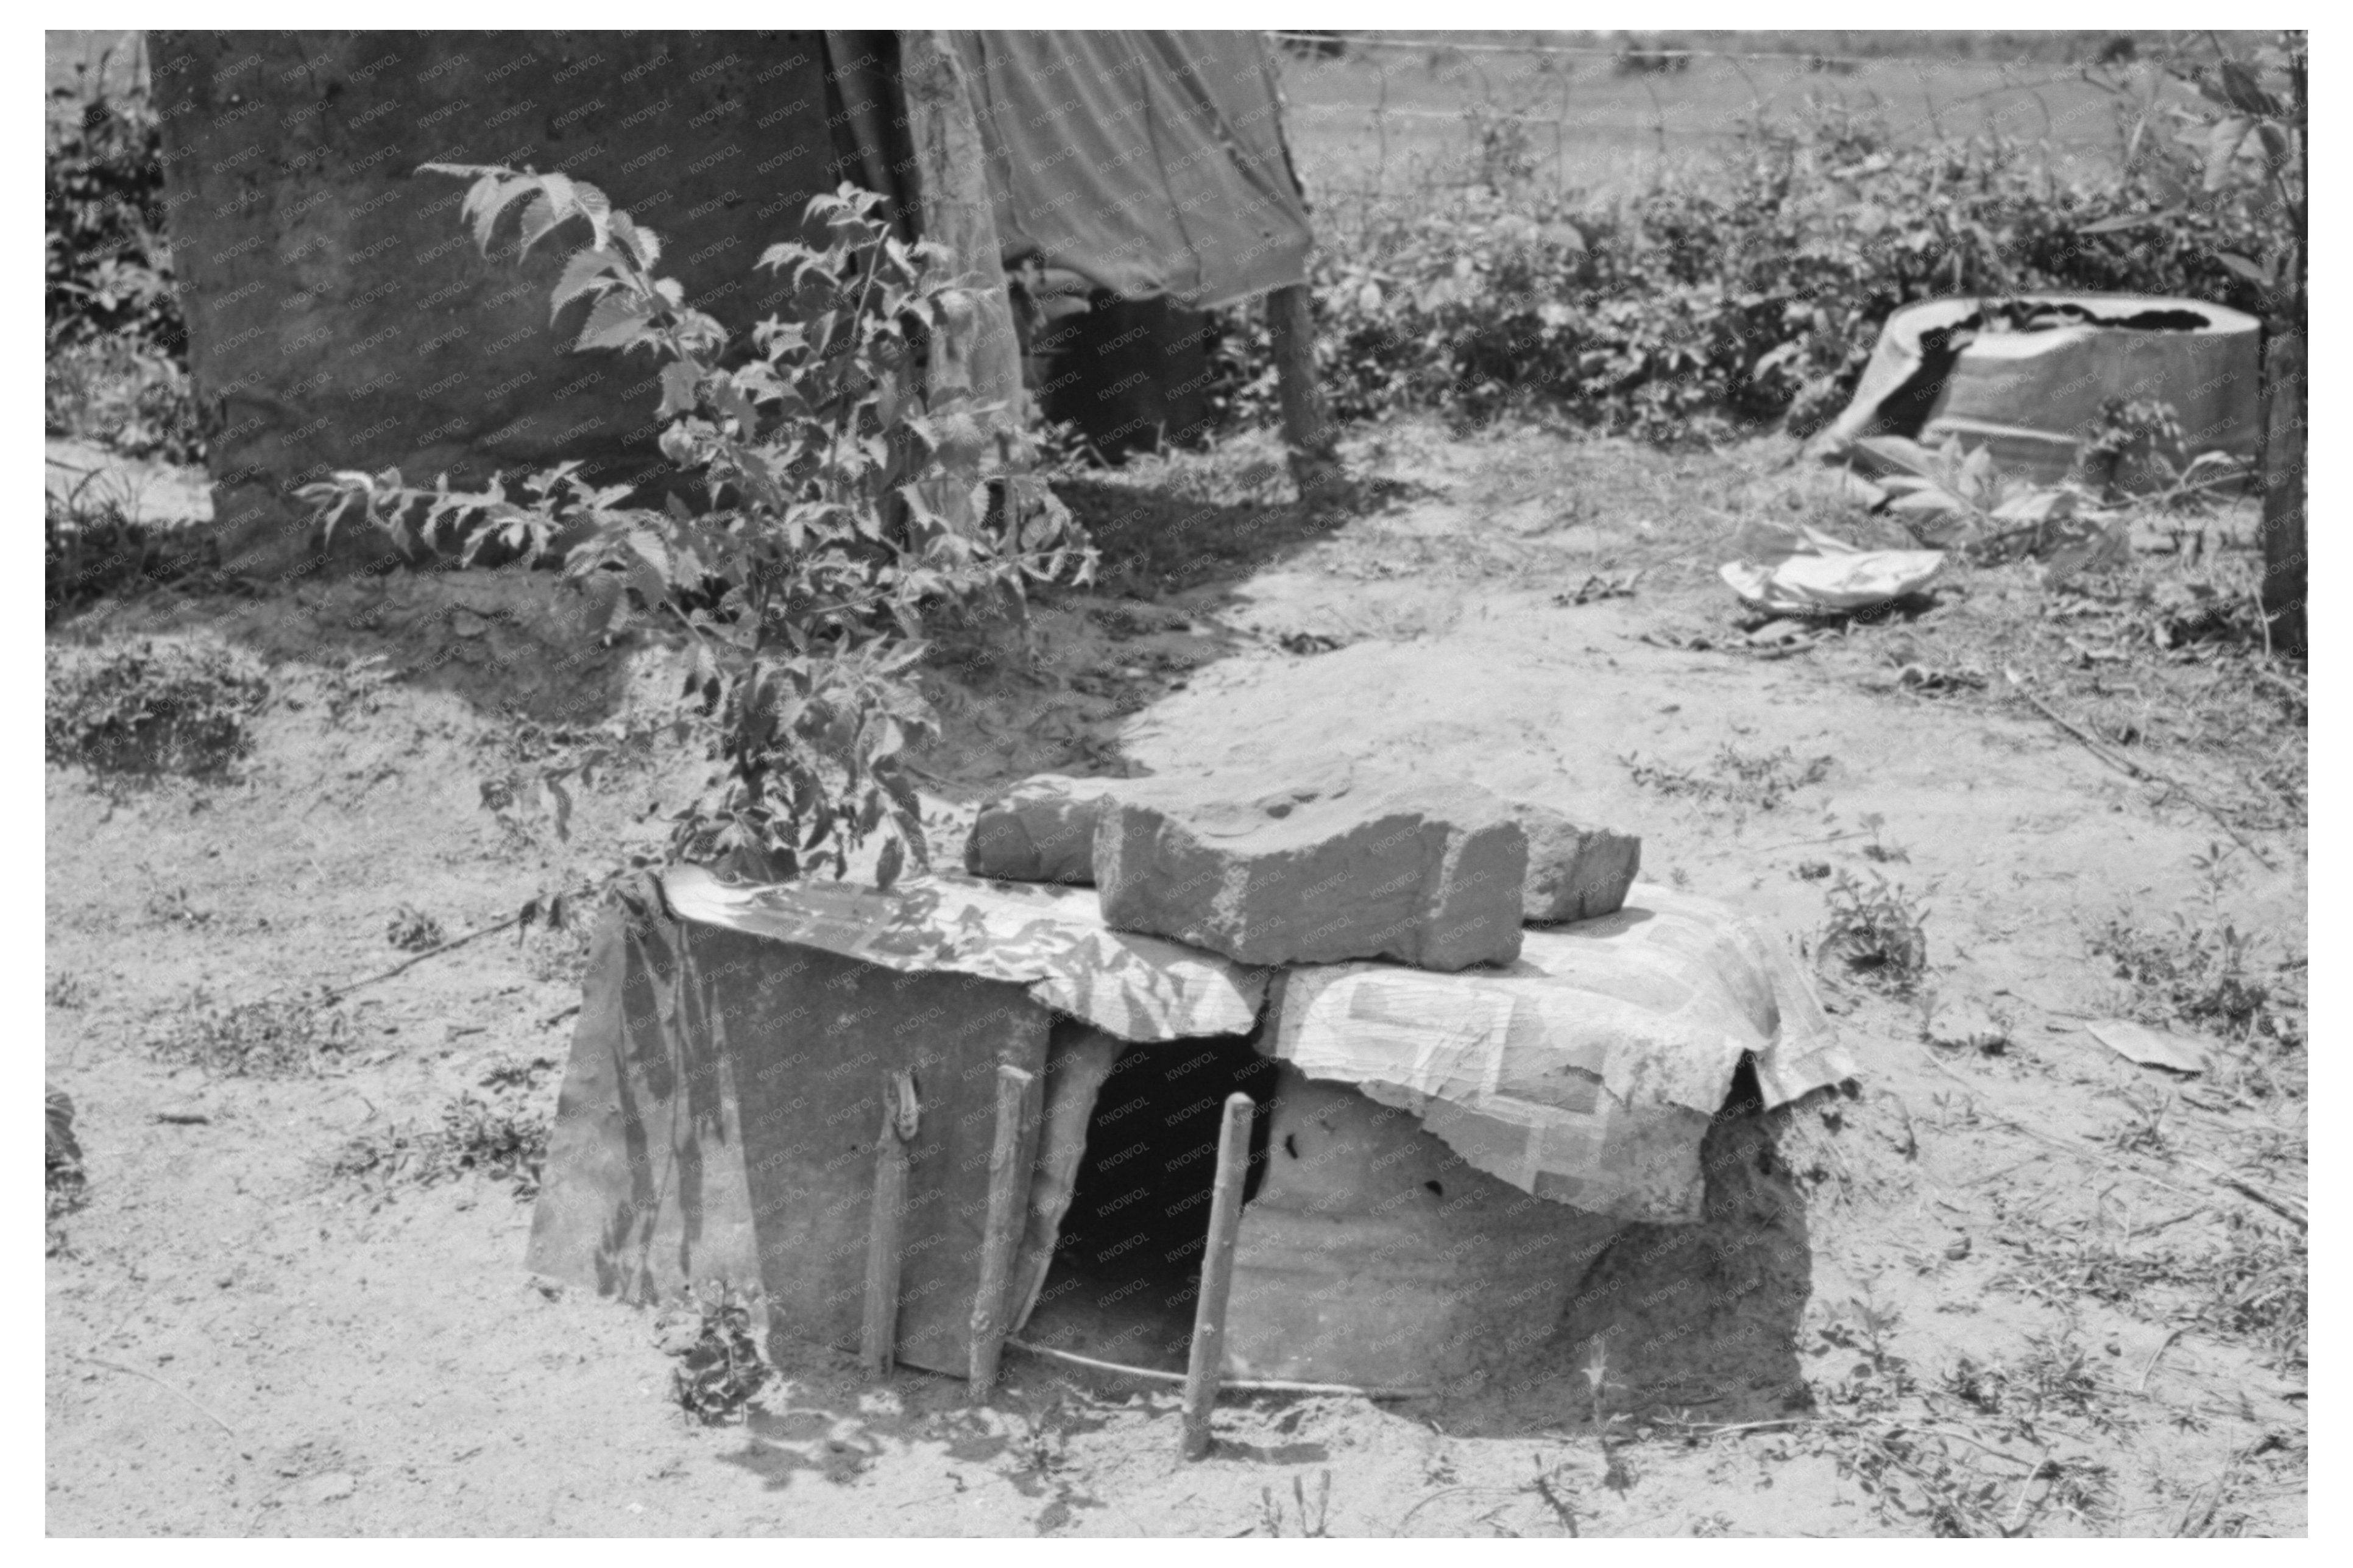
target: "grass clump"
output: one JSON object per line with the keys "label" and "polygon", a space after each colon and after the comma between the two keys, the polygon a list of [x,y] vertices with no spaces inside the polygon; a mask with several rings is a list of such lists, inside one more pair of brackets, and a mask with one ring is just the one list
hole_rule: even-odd
{"label": "grass clump", "polygon": [[268,700],[269,687],[259,661],[221,643],[142,638],[138,643],[108,648],[50,648],[47,657],[45,756],[54,765],[79,764],[104,774],[215,776],[251,750],[250,721]]}
{"label": "grass clump", "polygon": [[1830,773],[1833,759],[1825,754],[1799,763],[1789,747],[1761,753],[1746,753],[1727,743],[1720,745],[1703,770],[1682,769],[1667,763],[1628,755],[1620,759],[1635,783],[1667,795],[1687,795],[1698,800],[1767,811],[1778,809],[1798,790],[1821,782]]}
{"label": "grass clump", "polygon": [[343,1015],[299,998],[271,998],[222,1006],[199,994],[175,1023],[152,1047],[158,1058],[227,1077],[286,1077],[316,1072],[350,1048],[349,1026]]}

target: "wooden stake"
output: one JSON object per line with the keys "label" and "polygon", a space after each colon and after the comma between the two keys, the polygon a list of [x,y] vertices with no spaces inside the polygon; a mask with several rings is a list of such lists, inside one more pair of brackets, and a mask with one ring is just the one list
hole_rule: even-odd
{"label": "wooden stake", "polygon": [[1222,1373],[1224,1331],[1248,1157],[1253,1103],[1249,1095],[1238,1092],[1227,1099],[1220,1130],[1208,1236],[1204,1254],[1183,1402],[1182,1457],[1188,1460],[1205,1458],[1211,1447],[1209,1418]]}
{"label": "wooden stake", "polygon": [[1027,1206],[1029,1168],[1019,1156],[1033,1075],[1025,1069],[1001,1063],[997,1068],[994,1141],[990,1156],[987,1206],[979,1264],[979,1280],[971,1314],[969,1374],[972,1400],[982,1403],[993,1391],[1008,1332],[1007,1294]]}
{"label": "wooden stake", "polygon": [[871,1216],[860,1358],[871,1377],[886,1377],[893,1366],[902,1272],[909,1147],[919,1126],[920,1111],[911,1074],[900,1071],[885,1078],[881,1129],[878,1138],[876,1179]]}
{"label": "wooden stake", "polygon": [[1290,466],[1303,500],[1345,487],[1336,455],[1336,440],[1325,412],[1316,369],[1314,331],[1309,291],[1303,283],[1275,289],[1265,297],[1271,351],[1278,374],[1278,390],[1285,440],[1290,448]]}

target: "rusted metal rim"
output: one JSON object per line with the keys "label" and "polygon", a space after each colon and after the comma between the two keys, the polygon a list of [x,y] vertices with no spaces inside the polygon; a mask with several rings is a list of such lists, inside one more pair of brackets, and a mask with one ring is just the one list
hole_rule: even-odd
{"label": "rusted metal rim", "polygon": [[[1312,1395],[1357,1396],[1372,1400],[1393,1400],[1432,1397],[1433,1390],[1407,1388],[1372,1388],[1348,1384],[1229,1378],[1219,1381],[1219,1391]],[[1187,1379],[1184,1373],[1134,1366],[1033,1344],[1008,1336],[1004,1344],[1045,1360],[1092,1372],[1141,1379],[1181,1387]]]}

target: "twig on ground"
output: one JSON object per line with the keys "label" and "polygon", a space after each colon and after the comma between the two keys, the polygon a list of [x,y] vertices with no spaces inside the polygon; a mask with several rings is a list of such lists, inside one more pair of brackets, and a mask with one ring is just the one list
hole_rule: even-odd
{"label": "twig on ground", "polygon": [[339,987],[329,987],[322,998],[323,1004],[332,1005],[358,989],[395,977],[417,964],[470,943],[482,937],[511,929],[521,923],[525,916],[519,912],[503,921],[449,940],[417,954],[387,970]]}
{"label": "twig on ground", "polygon": [[2265,870],[2277,869],[2258,846],[2216,807],[2172,778],[2163,775],[2112,751],[2084,728],[2072,721],[2026,689],[2016,670],[2005,668],[2005,676],[2017,693],[2041,714],[2077,740],[2097,758],[2137,780],[2157,785],[2181,796],[2231,835]]}
{"label": "twig on ground", "polygon": [[2293,1199],[2261,1189],[2238,1175],[2191,1157],[2184,1156],[2186,1163],[2206,1173],[2213,1180],[2271,1210],[2301,1228],[2308,1229],[2308,1217],[2304,1205]]}
{"label": "twig on ground", "polygon": [[221,1417],[185,1391],[168,1382],[144,1371],[101,1358],[71,1352],[67,1352],[73,1359],[111,1371],[142,1379],[172,1393],[206,1416],[238,1444],[241,1457],[250,1458],[243,1449],[244,1440],[239,1433]]}
{"label": "twig on ground", "polygon": [[2145,1394],[2150,1375],[2162,1356],[2183,1333],[2183,1329],[2178,1326],[2170,1331],[2144,1363],[2136,1384],[2135,1393]]}

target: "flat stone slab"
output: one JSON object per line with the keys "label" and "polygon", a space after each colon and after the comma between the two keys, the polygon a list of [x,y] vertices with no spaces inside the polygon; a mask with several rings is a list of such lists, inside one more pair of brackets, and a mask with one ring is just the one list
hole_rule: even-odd
{"label": "flat stone slab", "polygon": [[1582,826],[1549,808],[1514,802],[1510,809],[1528,839],[1528,866],[1523,901],[1523,918],[1529,922],[1546,923],[1592,919],[1616,912],[1622,905],[1640,868],[1641,839],[1606,828]]}
{"label": "flat stone slab", "polygon": [[1387,958],[1440,972],[1512,961],[1519,954],[1528,840],[1507,803],[1474,785],[1334,771],[1288,786],[1216,776],[1125,780],[1099,810],[1093,868],[1104,921],[1112,929],[1163,935],[1255,966]]}

